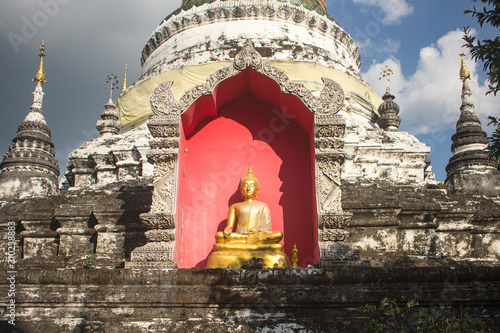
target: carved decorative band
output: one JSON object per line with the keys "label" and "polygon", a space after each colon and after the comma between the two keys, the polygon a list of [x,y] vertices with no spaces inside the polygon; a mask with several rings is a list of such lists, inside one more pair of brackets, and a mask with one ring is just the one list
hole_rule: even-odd
{"label": "carved decorative band", "polygon": [[156,166],[158,164],[163,163],[167,163],[171,164],[171,163],[176,161],[177,157],[177,151],[169,150],[156,150],[149,153],[147,154],[148,162]]}
{"label": "carved decorative band", "polygon": [[[134,262],[171,262],[174,267],[175,265],[173,262],[173,252],[174,242],[151,242],[139,248],[134,249],[131,254],[131,260]],[[154,264],[153,267],[157,267]]]}
{"label": "carved decorative band", "polygon": [[16,165],[8,166],[2,165],[2,173],[11,172],[34,172],[43,173],[43,174],[48,176],[57,183],[57,177],[59,176],[59,172],[57,169],[57,172],[51,169],[37,166],[29,165]]}
{"label": "carved decorative band", "polygon": [[359,50],[352,38],[337,24],[330,17],[321,15],[312,11],[298,8],[294,5],[290,5],[285,3],[278,4],[274,2],[264,1],[261,3],[256,3],[250,4],[246,1],[232,1],[228,3],[217,1],[209,6],[206,10],[199,8],[186,11],[182,11],[166,18],[151,36],[142,51],[141,64],[142,66],[152,53],[163,43],[182,31],[205,24],[209,24],[217,22],[230,21],[244,17],[270,19],[290,22],[291,23],[303,25],[310,30],[316,30],[324,34],[330,34],[337,42],[345,47],[352,55],[359,67],[361,63]]}
{"label": "carved decorative band", "polygon": [[152,149],[164,150],[165,149],[169,150],[170,149],[178,149],[179,147],[179,139],[174,137],[175,138],[158,138],[154,139],[149,142]]}
{"label": "carved decorative band", "polygon": [[341,125],[316,125],[315,132],[315,137],[318,138],[338,138],[340,139],[344,137],[345,133],[345,126]]}
{"label": "carved decorative band", "polygon": [[321,215],[319,216],[318,225],[320,229],[343,229],[349,226],[352,216],[352,214],[347,213],[343,213],[341,214],[327,214]]}
{"label": "carved decorative band", "polygon": [[175,222],[173,214],[144,213],[139,215],[142,223],[150,230],[157,229],[175,229]]}
{"label": "carved decorative band", "polygon": [[145,232],[145,236],[149,243],[150,242],[167,242],[174,241],[175,239],[175,230],[169,229],[165,230],[150,230]]}
{"label": "carved decorative band", "polygon": [[344,147],[344,141],[340,139],[326,138],[316,138],[315,141],[315,148],[324,151],[326,151],[338,149],[343,149]]}
{"label": "carved decorative band", "polygon": [[169,115],[161,114],[160,115],[154,116],[150,118],[149,122],[153,125],[174,125],[179,126],[180,122],[180,118],[178,115],[172,114]]}
{"label": "carved decorative band", "polygon": [[316,154],[316,160],[321,168],[329,169],[330,168],[335,168],[333,167],[335,164],[340,165],[340,166],[344,164],[345,160],[345,158],[343,154],[338,153],[334,154],[328,153],[323,154],[319,153],[321,154]]}
{"label": "carved decorative band", "polygon": [[18,133],[20,132],[32,130],[36,130],[38,132],[35,132],[35,133],[48,136],[50,137],[51,135],[51,131],[48,125],[38,121],[24,121],[19,124],[18,129]]}
{"label": "carved decorative band", "polygon": [[332,115],[315,115],[314,120],[316,125],[337,125],[345,127],[346,124],[343,116],[336,114]]}
{"label": "carved decorative band", "polygon": [[171,125],[172,126],[164,125],[156,125],[148,124],[148,127],[150,132],[154,138],[178,138],[180,134],[178,127],[179,126],[175,126]]}
{"label": "carved decorative band", "polygon": [[349,234],[346,230],[340,229],[324,229],[319,231],[320,240],[326,242],[338,242],[345,241],[349,235]]}

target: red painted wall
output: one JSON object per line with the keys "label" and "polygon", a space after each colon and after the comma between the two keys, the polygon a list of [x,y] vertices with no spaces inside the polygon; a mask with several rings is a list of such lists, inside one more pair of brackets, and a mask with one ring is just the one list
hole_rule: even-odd
{"label": "red painted wall", "polygon": [[199,98],[182,114],[179,159],[178,197],[176,215],[176,244],[174,252],[174,260],[180,268],[204,267],[215,241],[215,232],[223,230],[226,224],[227,212],[230,205],[241,200],[238,190],[239,181],[246,173],[249,163],[253,166],[255,175],[260,179],[261,187],[258,199],[270,205],[274,229],[284,233],[285,252],[291,257],[294,242],[299,250],[299,265],[304,267],[320,260],[317,237],[317,218],[314,183],[314,116],[296,96],[283,94],[278,84],[269,78],[249,68],[240,73],[218,84],[211,95],[205,95]]}
{"label": "red painted wall", "polygon": [[271,210],[273,225],[273,230],[284,232],[285,251],[291,259],[294,242],[300,251],[300,262],[313,263],[313,203],[311,179],[310,146],[311,141],[308,134],[295,122],[283,118],[277,109],[249,94],[223,105],[217,117],[206,118],[196,129],[187,136],[182,158],[182,184],[179,204],[181,219],[181,235],[177,239],[177,245],[180,249],[178,266],[182,268],[203,268],[215,242],[215,234],[226,226],[228,209],[230,205],[241,200],[238,190],[239,181],[246,173],[248,165],[252,165],[254,172],[260,183],[259,200],[267,203]]}

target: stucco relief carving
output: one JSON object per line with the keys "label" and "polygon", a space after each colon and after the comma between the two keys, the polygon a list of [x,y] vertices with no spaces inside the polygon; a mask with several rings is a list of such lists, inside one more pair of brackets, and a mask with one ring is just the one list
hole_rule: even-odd
{"label": "stucco relief carving", "polygon": [[320,151],[323,152],[342,149],[344,148],[344,141],[339,139],[329,138],[317,138],[315,141],[315,148]]}
{"label": "stucco relief carving", "polygon": [[349,226],[351,219],[352,215],[351,214],[347,214],[343,213],[345,214],[326,214],[320,215],[318,222],[318,224],[319,228],[324,229],[343,229]]}
{"label": "stucco relief carving", "polygon": [[248,15],[249,16],[255,16],[259,15],[260,11],[260,10],[257,6],[253,5],[250,6],[245,8]]}
{"label": "stucco relief carving", "polygon": [[162,155],[161,161],[157,158],[152,158],[149,154],[150,162],[155,165],[154,174],[155,175],[153,204],[151,208],[152,212],[161,211],[165,213],[173,213],[175,208],[176,184],[176,178],[177,156],[176,154],[171,154],[169,155]]}
{"label": "stucco relief carving", "polygon": [[150,99],[150,104],[156,115],[150,118],[148,126],[153,138],[150,142],[151,149],[147,156],[149,162],[154,165],[153,178],[154,189],[150,211],[140,216],[142,222],[147,230],[144,235],[148,242],[143,246],[133,250],[131,256],[131,262],[126,263],[126,267],[139,268],[164,268],[177,267],[173,260],[173,250],[175,242],[175,218],[177,186],[177,167],[180,131],[180,117],[174,113],[166,112],[176,103],[171,88],[172,82],[170,81],[157,86]]}
{"label": "stucco relief carving", "polygon": [[346,230],[340,229],[325,229],[321,231],[320,232],[320,240],[324,242],[338,242],[345,241],[349,234]]}
{"label": "stucco relief carving", "polygon": [[174,138],[155,138],[157,139],[150,140],[150,145],[151,149],[156,150],[161,150],[165,149],[169,150],[174,149],[178,149],[179,147],[179,143],[178,139]]}
{"label": "stucco relief carving", "polygon": [[[344,104],[344,92],[341,86],[333,80],[327,78],[323,78],[324,86],[319,98],[314,97],[312,93],[302,84],[291,82],[287,75],[282,71],[264,62],[251,41],[248,41],[236,56],[232,65],[217,71],[208,78],[204,84],[196,86],[185,93],[177,104],[171,88],[172,82],[170,81],[160,84],[153,92],[151,96],[150,103],[154,113],[158,116],[165,116],[180,115],[187,110],[187,108],[199,98],[204,95],[212,94],[214,87],[224,80],[236,75],[242,71],[249,67],[270,78],[276,82],[284,93],[292,94],[300,98],[309,109],[315,114],[319,116],[330,116],[339,112]],[[156,137],[155,133],[151,133]]]}
{"label": "stucco relief carving", "polygon": [[151,263],[151,267],[158,268],[162,266],[169,267],[174,267],[176,266],[173,260],[173,250],[174,242],[151,242],[140,248],[134,250],[131,255],[131,263],[128,263],[127,267],[131,267],[134,268],[134,266],[141,267],[148,267],[144,265],[147,263]]}
{"label": "stucco relief carving", "polygon": [[321,126],[317,125],[316,128],[316,137],[321,138],[341,138],[344,136],[345,132],[345,126],[334,126],[330,125],[328,126]]}
{"label": "stucco relief carving", "polygon": [[344,91],[338,83],[333,80],[323,77],[322,80],[324,84],[324,87],[320,95],[320,99],[323,105],[323,109],[325,110],[324,114],[330,114],[338,112],[342,107],[344,103],[345,98]]}
{"label": "stucco relief carving", "polygon": [[154,90],[150,98],[150,102],[151,110],[158,116],[168,114],[168,111],[175,102],[175,97],[171,89],[173,81],[166,81],[157,86]]}
{"label": "stucco relief carving", "polygon": [[316,163],[316,175],[317,179],[316,181],[317,193],[318,209],[319,213],[325,213],[342,212],[341,203],[340,172],[344,159],[342,155],[336,155],[330,154],[328,155],[323,155],[317,156]]}
{"label": "stucco relief carving", "polygon": [[248,67],[258,70],[261,68],[263,63],[261,55],[257,52],[251,42],[247,42],[241,50],[236,56],[233,63],[233,67],[238,71],[242,71]]}
{"label": "stucco relief carving", "polygon": [[178,139],[180,134],[179,128],[180,122],[180,117],[174,114],[161,114],[163,115],[151,117],[148,123],[148,127],[151,133],[154,138],[169,138]]}
{"label": "stucco relief carving", "polygon": [[159,229],[175,229],[174,215],[168,214],[142,213],[140,216],[141,221],[145,226],[148,230]]}
{"label": "stucco relief carving", "polygon": [[151,242],[171,242],[175,241],[175,230],[167,229],[162,229],[158,230],[149,230],[145,232],[145,236],[148,241]]}

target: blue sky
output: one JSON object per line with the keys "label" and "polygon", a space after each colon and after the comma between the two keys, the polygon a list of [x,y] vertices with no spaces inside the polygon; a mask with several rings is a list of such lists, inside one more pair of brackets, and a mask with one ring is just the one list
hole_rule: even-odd
{"label": "blue sky", "polygon": [[[69,152],[88,140],[98,136],[95,124],[107,100],[108,91],[104,90],[105,77],[112,72],[121,78],[126,61],[129,69],[129,83],[138,78],[140,71],[140,53],[151,32],[163,18],[180,6],[181,0],[148,0],[140,1],[108,0],[25,0],[21,1],[1,1],[0,6],[0,96],[2,103],[2,120],[0,124],[0,152],[5,153],[17,130],[17,126],[25,117],[31,104],[34,85],[31,80],[38,66],[38,48],[43,38],[47,47],[44,110],[54,141],[61,170],[63,173]],[[396,73],[389,84],[401,108],[401,129],[415,135],[432,148],[433,169],[440,181],[447,177],[444,169],[450,157],[451,136],[455,131],[455,124],[459,116],[461,84],[458,78],[460,61],[461,27],[468,26],[475,28],[480,38],[487,38],[499,32],[492,29],[480,29],[474,19],[462,12],[475,4],[470,0],[327,0],[328,12],[354,39],[360,47],[362,58],[362,76],[381,95],[385,89],[385,83],[378,80],[380,69],[388,63]],[[498,115],[498,97],[486,96],[485,75],[470,59],[466,61],[472,74],[471,86],[477,111],[486,131],[487,115]],[[16,44],[12,42],[13,33],[27,37]],[[27,22],[36,23],[32,31],[23,30]]]}
{"label": "blue sky", "polygon": [[[330,0],[328,6],[329,12],[351,35],[360,46],[362,58],[362,77],[380,94],[384,93],[386,83],[379,80],[381,69],[387,64],[396,72],[390,83],[391,90],[396,96],[396,101],[401,107],[401,129],[414,135],[431,147],[432,166],[438,180],[444,181],[446,177],[445,168],[451,155],[451,137],[455,132],[455,124],[459,116],[461,85],[458,74],[460,63],[462,28],[468,26],[475,30],[479,38],[491,38],[499,34],[491,27],[480,28],[471,15],[464,15],[464,10],[473,8],[474,4],[471,0]],[[499,115],[499,97],[485,96],[487,89],[486,78],[481,65],[475,64],[468,56],[466,62],[472,74],[471,86],[477,113],[483,124],[483,129],[491,133],[492,128],[487,126],[487,115]]]}

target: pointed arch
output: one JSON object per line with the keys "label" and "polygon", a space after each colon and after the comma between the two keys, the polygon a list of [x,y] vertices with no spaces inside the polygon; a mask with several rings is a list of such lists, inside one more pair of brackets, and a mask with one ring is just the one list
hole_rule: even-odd
{"label": "pointed arch", "polygon": [[[188,256],[201,255],[195,251],[188,252],[182,245],[186,243],[191,230],[183,229],[187,218],[182,208],[187,199],[191,200],[190,207],[200,208],[195,204],[196,195],[207,196],[203,188],[191,196],[183,196],[187,187],[186,173],[190,166],[204,166],[206,160],[186,157],[190,150],[196,151],[191,140],[194,136],[207,149],[207,143],[211,138],[206,132],[215,133],[217,144],[224,145],[234,137],[219,135],[230,127],[238,135],[245,133],[239,140],[250,138],[252,149],[261,149],[269,165],[275,169],[274,192],[280,194],[280,188],[288,197],[285,204],[287,210],[280,219],[285,220],[299,207],[307,207],[301,212],[309,215],[304,221],[294,222],[287,231],[287,221],[282,222],[281,231],[299,237],[301,232],[311,233],[302,260],[302,266],[320,261],[322,243],[345,238],[344,224],[334,224],[323,222],[342,218],[340,194],[340,167],[342,163],[343,136],[345,124],[342,117],[337,114],[344,104],[344,91],[334,80],[323,78],[324,87],[316,98],[304,85],[290,81],[286,74],[263,61],[251,42],[247,42],[230,66],[216,71],[204,83],[189,90],[176,102],[171,89],[172,81],[161,83],[152,93],[150,103],[155,116],[150,119],[148,126],[154,138],[151,142],[152,152],[147,156],[155,166],[155,194],[150,214],[169,215],[174,222],[174,230],[168,231],[168,240],[177,244],[164,247],[173,250],[169,257],[181,267],[203,267],[201,261],[196,265],[184,262]],[[275,117],[288,121],[287,117],[293,117],[287,130],[272,132],[278,139],[270,143],[258,138],[257,129],[269,129],[273,121],[273,112]],[[192,228],[196,228],[198,223],[206,223],[211,217],[209,213],[192,218]],[[291,191],[294,181],[306,186],[304,195]],[[213,238],[215,232],[206,228],[197,234],[204,239]],[[203,176],[198,171],[197,177],[189,186],[190,190],[201,184]],[[296,170],[293,160],[302,161],[302,166]],[[227,206],[212,200],[209,205]],[[220,165],[214,164],[211,169],[220,171]],[[265,142],[260,148],[256,148],[257,141]],[[301,153],[297,155],[294,146],[300,147]],[[234,176],[238,180],[241,176],[237,170]],[[294,244],[284,244],[290,251]],[[302,139],[291,144],[298,136]],[[214,119],[223,115],[226,119]],[[301,205],[301,201],[308,201],[306,205]]]}

